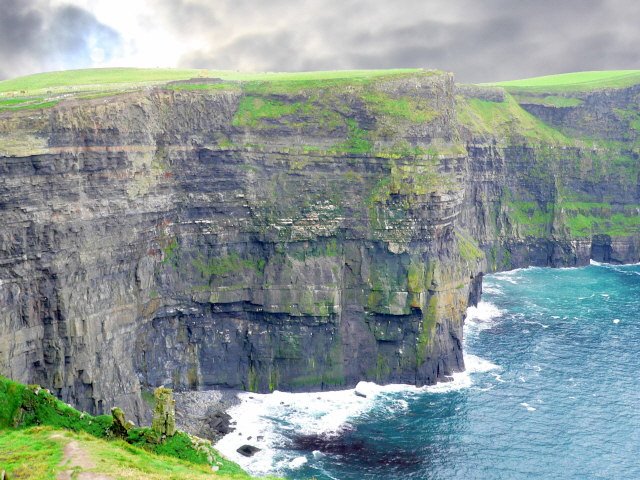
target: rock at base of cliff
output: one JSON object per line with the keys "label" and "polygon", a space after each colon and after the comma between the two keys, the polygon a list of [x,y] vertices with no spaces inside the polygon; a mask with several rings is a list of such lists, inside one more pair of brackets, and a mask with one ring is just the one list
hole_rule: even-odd
{"label": "rock at base of cliff", "polygon": [[237,449],[237,452],[246,457],[251,457],[261,450],[261,449],[251,445],[243,445]]}
{"label": "rock at base of cliff", "polygon": [[223,411],[216,408],[210,408],[207,412],[202,430],[206,431],[211,438],[218,438],[229,433],[236,429],[230,425],[232,420],[230,415]]}

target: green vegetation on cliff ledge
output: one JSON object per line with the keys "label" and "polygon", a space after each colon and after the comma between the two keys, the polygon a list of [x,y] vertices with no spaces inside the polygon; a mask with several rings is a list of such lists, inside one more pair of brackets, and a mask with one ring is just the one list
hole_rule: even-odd
{"label": "green vegetation on cliff ledge", "polygon": [[[207,442],[177,430],[174,435],[162,439],[149,427],[129,427],[123,439],[117,438],[112,415],[94,416],[78,411],[62,402],[46,390],[36,385],[26,386],[0,376],[0,466],[6,470],[11,478],[38,479],[53,479],[64,470],[80,471],[84,469],[61,465],[63,446],[71,441],[81,445],[85,455],[90,457],[94,466],[86,468],[91,472],[115,475],[115,478],[201,478],[248,479],[252,478],[236,465],[217,454]],[[211,464],[217,467],[217,472],[213,473]]]}
{"label": "green vegetation on cliff ledge", "polygon": [[[408,93],[394,94],[387,92],[389,81],[401,80],[405,75],[419,79],[437,75],[436,71],[400,70],[364,74],[360,73],[326,78],[322,71],[318,76],[301,79],[292,74],[267,80],[251,80],[238,83],[243,93],[232,121],[233,126],[261,133],[277,131],[287,134],[293,129],[319,139],[319,144],[307,143],[300,147],[303,153],[334,155],[361,155],[378,154],[397,158],[405,154],[419,155],[425,149],[411,144],[399,151],[387,145],[388,139],[397,137],[408,126],[429,123],[441,114],[433,107],[431,99]],[[327,139],[336,139],[334,145],[327,144]],[[260,149],[259,145],[246,145]]]}
{"label": "green vegetation on cliff ledge", "polygon": [[559,108],[567,108],[576,107],[581,105],[585,102],[580,99],[569,96],[549,95],[539,97],[520,95],[515,97],[519,104],[533,104]]}
{"label": "green vegetation on cliff ledge", "polygon": [[228,255],[209,259],[199,258],[193,260],[194,267],[204,276],[222,276],[237,272],[244,270],[255,270],[257,274],[264,272],[265,263],[264,259],[253,260],[251,259],[242,259],[236,252]]}
{"label": "green vegetation on cliff ledge", "polygon": [[633,235],[640,233],[640,205],[628,205],[623,208],[613,208],[611,204],[605,203],[583,202],[563,202],[558,205],[560,214],[572,236],[579,237],[588,237],[593,235],[602,234],[617,237]]}
{"label": "green vegetation on cliff ledge", "polygon": [[523,141],[556,145],[571,145],[575,142],[559,131],[548,125],[522,108],[511,95],[505,94],[505,100],[501,102],[472,98],[457,97],[458,117],[459,122],[474,133],[503,139],[511,143]]}
{"label": "green vegetation on cliff ledge", "polygon": [[414,123],[427,123],[437,116],[438,112],[432,108],[426,103],[410,97],[394,97],[379,91],[371,90],[363,93],[362,97],[377,116],[389,116],[407,120]]}
{"label": "green vegetation on cliff ledge", "polygon": [[519,227],[519,233],[525,236],[537,237],[538,238],[543,237],[549,232],[553,218],[553,212],[547,210],[548,207],[541,208],[537,202],[512,200],[507,199],[504,204],[506,208],[506,212],[513,225]]}

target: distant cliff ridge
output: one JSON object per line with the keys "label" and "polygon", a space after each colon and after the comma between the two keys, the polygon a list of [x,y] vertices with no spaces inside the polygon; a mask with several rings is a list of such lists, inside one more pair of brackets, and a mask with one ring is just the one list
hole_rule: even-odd
{"label": "distant cliff ridge", "polygon": [[179,390],[230,386],[254,391],[335,389],[353,386],[360,380],[428,385],[463,369],[462,329],[466,308],[480,297],[482,273],[531,265],[562,266],[585,265],[588,261],[633,262],[640,261],[640,77],[576,87],[569,85],[456,86],[451,74],[424,70],[245,75],[220,72],[119,70],[78,72],[51,78],[42,75],[0,83],[0,329],[0,373],[23,382],[43,384],[80,409],[100,414],[119,404],[129,415],[143,416],[142,393],[162,384]]}

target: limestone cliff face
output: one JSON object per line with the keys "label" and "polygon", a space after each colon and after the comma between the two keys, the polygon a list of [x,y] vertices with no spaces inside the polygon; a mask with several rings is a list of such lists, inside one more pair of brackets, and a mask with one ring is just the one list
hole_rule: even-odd
{"label": "limestone cliff face", "polygon": [[[163,384],[180,390],[226,386],[256,391],[333,389],[352,386],[360,380],[430,384],[464,368],[461,347],[464,312],[480,296],[481,272],[527,265],[578,265],[594,258],[609,261],[639,260],[637,151],[627,142],[614,145],[576,144],[570,134],[545,126],[502,91],[456,87],[450,74],[425,72],[384,77],[365,82],[212,83],[212,88],[180,89],[161,86],[107,98],[64,101],[54,108],[0,114],[0,372],[21,381],[44,384],[81,409],[101,414],[115,404],[139,418],[145,414],[140,392]],[[614,150],[625,160],[611,162]]]}
{"label": "limestone cliff face", "polygon": [[[493,91],[460,89],[458,100],[462,132],[466,139],[471,171],[461,220],[486,254],[488,271],[531,266],[574,266],[588,264],[590,259],[614,263],[638,262],[640,258],[640,168],[638,119],[640,112],[640,88],[635,86],[623,89],[566,94],[562,97],[552,97],[545,93],[514,92],[514,97],[496,98]],[[565,106],[543,105],[542,101],[571,105]],[[487,125],[492,128],[488,136]]]}

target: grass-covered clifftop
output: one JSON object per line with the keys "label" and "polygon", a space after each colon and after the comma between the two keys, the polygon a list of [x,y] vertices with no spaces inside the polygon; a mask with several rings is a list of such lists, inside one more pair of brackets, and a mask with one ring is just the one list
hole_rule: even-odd
{"label": "grass-covered clifftop", "polygon": [[178,431],[175,435],[162,439],[158,438],[150,428],[132,427],[125,436],[114,434],[112,415],[93,416],[79,411],[60,401],[47,390],[35,385],[27,386],[0,376],[0,471],[5,470],[8,479],[54,479],[62,472],[102,474],[114,479],[181,479],[188,478],[251,479],[235,464],[225,459],[212,449],[209,442]]}
{"label": "grass-covered clifftop", "polygon": [[[326,83],[364,82],[380,77],[403,75],[419,72],[419,69],[375,70],[263,73],[249,73],[200,69],[178,69],[102,68],[41,73],[18,78],[0,81],[0,112],[49,108],[56,105],[63,100],[82,100],[98,98],[134,91],[149,87],[165,85],[172,89],[181,90],[233,89],[245,84],[254,89],[259,89],[260,85],[278,84],[282,88],[286,89],[309,86],[320,82]],[[220,82],[210,82],[215,78]]]}
{"label": "grass-covered clifftop", "polygon": [[616,89],[629,87],[640,83],[640,70],[619,70],[615,71],[595,71],[577,72],[536,77],[524,79],[489,83],[483,84],[489,86],[498,86],[503,87],[508,90],[535,90],[551,92],[564,92],[591,91],[603,89]]}

